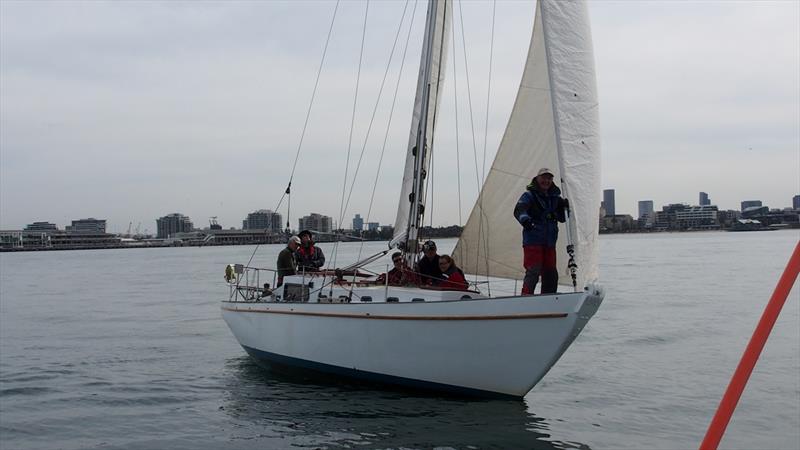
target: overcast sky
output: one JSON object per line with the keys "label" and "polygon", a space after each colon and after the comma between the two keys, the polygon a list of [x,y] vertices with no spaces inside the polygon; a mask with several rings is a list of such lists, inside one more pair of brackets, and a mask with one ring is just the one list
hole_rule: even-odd
{"label": "overcast sky", "polygon": [[[125,231],[130,222],[154,232],[156,218],[172,212],[187,214],[201,228],[214,215],[224,227],[239,227],[249,211],[275,208],[289,180],[335,2],[88,2],[53,1],[20,2],[1,0],[0,5],[0,229],[18,229],[34,221],[51,221],[62,227],[75,218],[107,218],[110,231]],[[668,203],[696,203],[702,190],[722,209],[738,209],[741,200],[760,199],[771,207],[785,208],[800,191],[800,1],[739,1],[596,1],[590,3],[600,102],[603,188],[616,188],[617,213],[635,214],[638,200],[653,200],[657,209]],[[418,66],[425,5],[402,1],[373,1],[369,6],[347,189],[363,146],[364,154],[343,224],[348,227],[354,212],[367,216],[373,184],[378,180],[370,221],[393,223],[398,199]],[[293,184],[291,219],[296,228],[298,215],[316,212],[339,218],[366,2],[351,1],[340,4]],[[486,140],[486,166],[490,165],[514,99],[530,37],[534,8],[533,1],[497,2],[488,127],[486,121],[492,2],[470,1],[462,4],[473,118],[479,165]],[[437,132],[434,178],[433,225],[451,225],[467,218],[477,192],[459,13],[455,9],[456,55],[448,61],[448,76],[456,67],[457,97],[452,76],[447,80]],[[400,37],[366,144],[367,131],[401,17]],[[399,82],[400,63],[410,26],[411,35]],[[454,100],[458,98],[459,137],[456,141]],[[388,122],[395,87],[398,93],[390,128]],[[380,173],[378,167],[384,136],[388,136]],[[461,178],[461,215],[457,178]],[[285,200],[279,211],[287,217]]]}

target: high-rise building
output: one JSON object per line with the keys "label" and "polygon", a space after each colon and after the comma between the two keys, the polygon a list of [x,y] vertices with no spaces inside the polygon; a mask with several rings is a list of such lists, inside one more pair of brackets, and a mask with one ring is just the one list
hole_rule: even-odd
{"label": "high-rise building", "polygon": [[654,205],[652,200],[644,200],[638,202],[638,219],[645,219],[649,217],[652,218],[654,210]]}
{"label": "high-rise building", "polygon": [[356,231],[363,231],[364,221],[360,214],[355,214],[355,216],[353,219],[353,230]]}
{"label": "high-rise building", "polygon": [[606,216],[612,216],[616,215],[615,206],[615,189],[607,189],[603,191],[603,205],[606,212]]}
{"label": "high-rise building", "polygon": [[189,232],[193,231],[193,224],[190,218],[179,213],[172,213],[156,220],[157,224],[157,238],[165,239],[174,236],[176,233]]}
{"label": "high-rise building", "polygon": [[54,231],[58,230],[57,225],[47,222],[36,222],[29,224],[25,227],[25,231]]}
{"label": "high-rise building", "polygon": [[369,231],[375,231],[379,229],[380,228],[380,224],[377,222],[368,222],[367,225]]}
{"label": "high-rise building", "polygon": [[795,195],[792,200],[792,205],[793,209],[798,210],[800,210],[800,195]]}
{"label": "high-rise building", "polygon": [[741,211],[743,211],[748,208],[753,207],[761,207],[763,203],[759,200],[748,200],[746,201],[742,201],[741,204]]}
{"label": "high-rise building", "polygon": [[324,233],[328,233],[332,232],[332,217],[321,215],[317,213],[311,213],[310,215],[299,218],[299,230],[310,230]]}
{"label": "high-rise building", "polygon": [[711,205],[711,203],[708,194],[705,192],[700,192],[699,195],[699,206],[702,206]]}
{"label": "high-rise building", "polygon": [[282,215],[279,213],[264,209],[261,209],[248,214],[247,218],[243,220],[243,229],[250,230],[266,230],[276,232],[280,232],[283,226]]}
{"label": "high-rise building", "polygon": [[65,227],[66,231],[71,232],[81,232],[102,233],[106,233],[106,220],[104,219],[87,218],[87,219],[72,220],[71,224]]}

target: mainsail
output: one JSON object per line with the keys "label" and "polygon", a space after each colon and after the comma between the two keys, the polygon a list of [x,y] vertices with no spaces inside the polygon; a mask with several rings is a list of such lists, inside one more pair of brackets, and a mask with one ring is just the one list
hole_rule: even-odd
{"label": "mainsail", "polygon": [[452,4],[451,0],[431,0],[429,4],[418,80],[406,161],[402,186],[394,229],[394,238],[409,232],[405,239],[411,242],[416,242],[416,227],[423,213],[426,194],[424,178],[428,171],[433,139],[433,133],[444,76],[444,69],[451,17]]}
{"label": "mainsail", "polygon": [[466,273],[485,276],[519,279],[523,277],[521,228],[512,215],[514,205],[540,167],[546,167],[554,171],[556,183],[569,200],[572,212],[568,230],[564,224],[560,225],[558,253],[559,284],[572,284],[567,265],[566,245],[569,231],[575,246],[578,288],[597,278],[597,241],[600,187],[600,151],[598,131],[598,107],[593,55],[587,5],[584,1],[539,0],[526,65],[512,113],[492,166],[452,256]]}

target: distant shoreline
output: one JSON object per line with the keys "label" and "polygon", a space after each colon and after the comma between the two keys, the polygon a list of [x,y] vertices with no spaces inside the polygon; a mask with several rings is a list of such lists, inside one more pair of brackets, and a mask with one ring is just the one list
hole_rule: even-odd
{"label": "distant shoreline", "polygon": [[[183,245],[109,245],[58,247],[0,248],[0,253],[37,252],[59,251],[82,250],[101,250],[134,249],[175,248],[222,247],[236,246],[269,245],[280,245],[283,243],[262,243],[256,244],[252,243],[218,244],[203,244],[201,245],[184,243]],[[652,231],[635,230],[618,232],[605,231],[601,231],[599,235],[621,235],[640,234],[650,235],[686,233],[715,232],[729,232],[746,233],[764,231],[795,230],[800,230],[798,227],[785,227],[783,228],[768,228],[756,230],[705,229],[689,230],[674,230]],[[460,236],[456,235],[454,236],[441,236],[429,237],[432,239],[444,239],[457,238]],[[387,242],[387,239],[371,239],[363,242]],[[357,241],[339,241],[342,242],[359,242]],[[332,242],[319,242],[323,244],[328,243],[333,243]]]}

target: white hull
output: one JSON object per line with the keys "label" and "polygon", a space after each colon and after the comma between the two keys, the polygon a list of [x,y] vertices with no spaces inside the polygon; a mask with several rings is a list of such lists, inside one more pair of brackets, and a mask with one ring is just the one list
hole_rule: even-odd
{"label": "white hull", "polygon": [[[577,336],[602,302],[603,293],[600,287],[591,287],[583,292],[536,296],[389,303],[245,302],[222,302],[222,315],[240,344],[254,357],[273,362],[355,377],[416,387],[470,394],[522,397],[544,376]],[[433,295],[431,291],[412,289],[418,293]]]}

